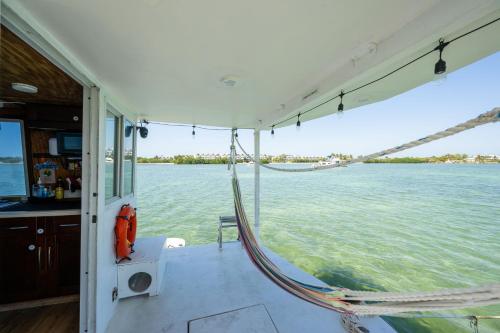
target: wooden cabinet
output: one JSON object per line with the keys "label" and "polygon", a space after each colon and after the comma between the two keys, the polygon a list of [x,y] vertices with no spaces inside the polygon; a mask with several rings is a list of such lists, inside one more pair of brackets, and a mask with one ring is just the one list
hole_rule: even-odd
{"label": "wooden cabinet", "polygon": [[15,300],[22,300],[32,298],[37,292],[37,283],[38,267],[37,263],[39,250],[36,241],[36,218],[17,218],[15,219],[4,219],[0,220],[0,302],[4,303]]}
{"label": "wooden cabinet", "polygon": [[0,219],[0,303],[6,303],[78,293],[79,289],[80,269],[80,216],[58,216],[51,217],[7,218]]}
{"label": "wooden cabinet", "polygon": [[61,216],[52,218],[53,220],[51,224],[52,230],[48,244],[48,256],[50,259],[50,268],[53,272],[54,279],[54,286],[58,295],[66,294],[77,293],[79,289],[80,273],[80,216]]}

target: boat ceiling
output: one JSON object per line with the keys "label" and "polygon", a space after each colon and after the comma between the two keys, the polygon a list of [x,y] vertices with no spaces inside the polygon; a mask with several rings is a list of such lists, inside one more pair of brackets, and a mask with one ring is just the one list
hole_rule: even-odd
{"label": "boat ceiling", "polygon": [[[354,0],[292,0],[286,1],[270,0],[216,0],[212,1],[172,0],[94,0],[78,1],[56,0],[4,0],[5,4],[25,16],[30,17],[92,73],[113,97],[123,102],[140,117],[150,120],[214,126],[264,128],[339,93],[341,89],[348,90],[389,71],[436,46],[440,37],[448,39],[500,16],[500,0],[380,0],[376,1]],[[391,77],[347,97],[344,102],[345,110],[393,96],[433,79],[433,69],[438,55],[434,53]],[[447,47],[444,54],[450,72],[500,50],[500,24],[494,24]],[[336,112],[338,103],[333,102],[307,114],[301,121]]]}

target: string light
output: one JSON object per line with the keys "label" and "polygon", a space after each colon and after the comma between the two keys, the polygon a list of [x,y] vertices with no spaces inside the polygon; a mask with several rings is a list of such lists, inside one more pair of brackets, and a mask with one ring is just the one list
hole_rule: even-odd
{"label": "string light", "polygon": [[[344,96],[364,88],[380,81],[390,76],[414,63],[423,58],[436,51],[439,51],[439,59],[434,68],[434,74],[439,75],[446,73],[446,63],[442,58],[442,53],[445,47],[450,44],[490,25],[500,21],[500,17],[499,17],[478,27],[468,31],[446,42],[442,39],[439,40],[439,45],[423,54],[400,66],[390,72],[364,84],[355,88],[349,90],[345,92],[341,90],[341,93],[326,100],[298,114],[297,118],[316,109],[340,97],[340,103],[338,106],[339,116],[345,107],[342,102],[343,96]],[[272,124],[272,130],[276,125],[280,125],[293,119],[296,115],[293,115],[283,120]],[[297,122],[297,130],[300,126],[300,119]]]}
{"label": "string light", "polygon": [[445,73],[446,71],[446,63],[442,58],[442,53],[444,49],[449,43],[450,42],[444,42],[444,40],[440,38],[439,43],[439,45],[434,49],[439,51],[439,59],[436,63],[434,68],[434,72],[436,75],[440,75]]}
{"label": "string light", "polygon": [[343,112],[344,108],[343,101],[343,96],[345,95],[342,89],[341,92],[339,96],[340,98],[340,102],[338,106],[338,112]]}
{"label": "string light", "polygon": [[[328,99],[308,109],[297,114],[297,120],[296,127],[298,131],[301,125],[300,116],[310,112],[322,106],[327,104],[340,97],[340,102],[337,109],[340,117],[343,113],[344,108],[343,101],[343,97],[348,94],[355,92],[380,81],[392,75],[434,52],[439,51],[439,58],[434,67],[434,74],[439,75],[446,73],[446,63],[442,58],[442,53],[445,47],[454,42],[499,21],[500,21],[500,17],[499,17],[476,28],[468,31],[446,42],[442,39],[439,40],[439,45],[423,54],[400,66],[390,72],[364,84],[355,88],[346,91],[342,90],[339,94]],[[192,136],[195,137],[195,127],[202,130],[219,131],[228,131],[232,130],[231,128],[217,127],[207,127],[184,124],[177,124],[158,122],[150,122],[145,119],[141,120],[141,126],[142,128],[142,122],[161,125],[177,127],[192,127]],[[293,119],[296,115],[291,115],[291,116],[279,122],[272,124],[271,129],[271,135],[274,136],[274,130],[275,126],[285,123]],[[144,127],[145,134],[147,137],[147,128]],[[252,128],[242,128],[245,129],[254,129]],[[237,138],[237,133],[235,135]]]}
{"label": "string light", "polygon": [[235,137],[238,138],[238,133],[236,128],[235,131]]}
{"label": "string light", "polygon": [[[237,132],[238,128],[214,127],[210,127],[195,125],[162,122],[148,121],[144,119],[140,120],[141,126],[143,122],[147,124],[162,125],[162,126],[175,127],[188,127],[192,129],[192,137],[194,140],[196,133],[196,129],[200,130],[213,131],[235,131],[235,137],[239,137]],[[249,130],[254,130],[254,128],[244,127],[242,127],[238,129]],[[145,127],[143,128],[147,131]],[[139,129],[139,126],[136,127]]]}

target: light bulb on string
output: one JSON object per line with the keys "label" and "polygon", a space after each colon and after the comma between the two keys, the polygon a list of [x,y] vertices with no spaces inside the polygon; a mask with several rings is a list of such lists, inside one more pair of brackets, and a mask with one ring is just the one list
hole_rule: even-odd
{"label": "light bulb on string", "polygon": [[342,117],[344,108],[343,101],[343,97],[345,94],[342,89],[341,92],[339,96],[340,98],[340,103],[339,103],[337,111],[338,111],[337,114],[339,117]]}
{"label": "light bulb on string", "polygon": [[193,125],[192,128],[192,137],[194,140],[195,137],[195,133],[196,135],[195,130],[195,125]]}
{"label": "light bulb on string", "polygon": [[274,133],[275,135],[274,128],[274,124],[272,127],[271,134],[272,138],[274,138]]}
{"label": "light bulb on string", "polygon": [[300,112],[297,116],[297,119],[296,128],[298,132],[300,129],[301,124],[300,119]]}
{"label": "light bulb on string", "polygon": [[450,42],[445,42],[444,39],[439,39],[439,45],[434,49],[439,51],[439,60],[435,63],[434,72],[435,75],[441,75],[445,73],[446,71],[446,63],[442,58],[442,54],[444,49],[449,43]]}
{"label": "light bulb on string", "polygon": [[442,39],[439,40],[439,45],[434,49],[438,51],[439,51],[439,58],[434,67],[434,73],[435,75],[433,81],[436,85],[441,85],[445,82],[447,78],[446,69],[447,67],[446,62],[442,57],[444,48],[450,43],[446,42]]}

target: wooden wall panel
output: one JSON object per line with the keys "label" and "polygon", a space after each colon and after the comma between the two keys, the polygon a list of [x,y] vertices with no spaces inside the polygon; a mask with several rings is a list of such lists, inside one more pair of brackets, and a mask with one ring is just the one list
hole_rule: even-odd
{"label": "wooden wall panel", "polygon": [[[39,53],[2,25],[0,32],[0,99],[7,101],[14,101],[70,105],[81,106],[83,97],[83,87],[79,84],[63,71],[53,64]],[[11,87],[11,82],[19,82],[33,85],[38,87],[38,93],[34,94],[23,93],[15,91]]]}

